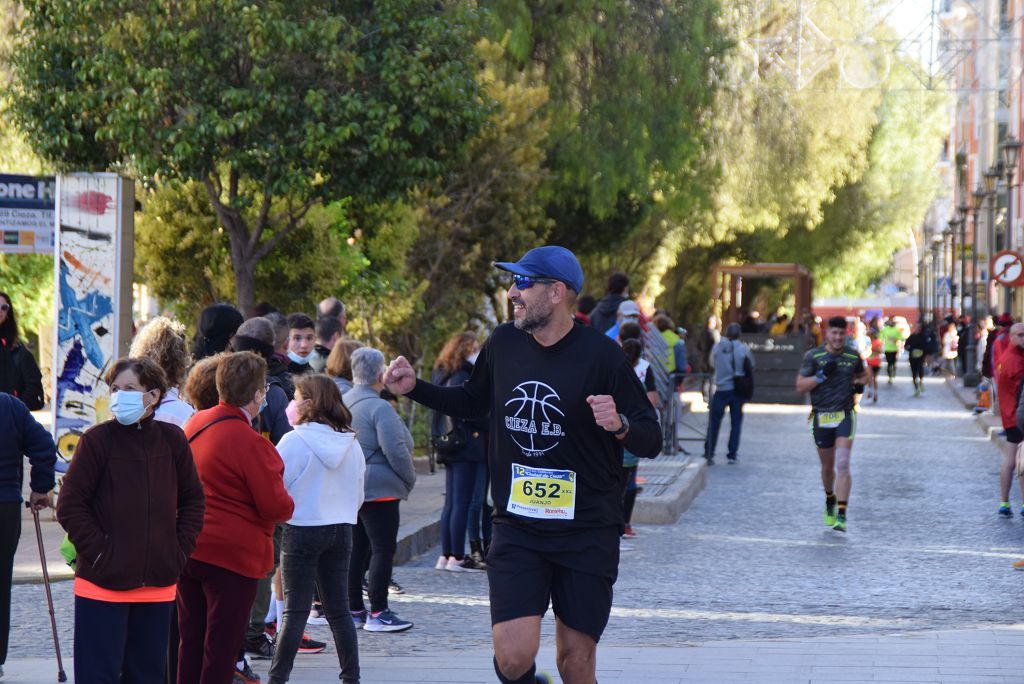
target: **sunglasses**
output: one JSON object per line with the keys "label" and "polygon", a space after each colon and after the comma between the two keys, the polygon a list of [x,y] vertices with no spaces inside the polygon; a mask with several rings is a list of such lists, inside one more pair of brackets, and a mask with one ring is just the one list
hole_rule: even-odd
{"label": "sunglasses", "polygon": [[519,290],[526,290],[538,284],[552,284],[560,281],[552,279],[521,275],[513,275],[512,280],[513,285]]}

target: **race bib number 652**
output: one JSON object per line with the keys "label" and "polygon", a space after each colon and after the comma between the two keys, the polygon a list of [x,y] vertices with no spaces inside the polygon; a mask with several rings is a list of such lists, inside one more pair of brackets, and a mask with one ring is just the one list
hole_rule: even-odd
{"label": "race bib number 652", "polygon": [[512,475],[511,488],[508,504],[508,512],[530,518],[571,520],[574,518],[576,473],[570,470],[559,470],[529,467],[518,464],[512,464]]}

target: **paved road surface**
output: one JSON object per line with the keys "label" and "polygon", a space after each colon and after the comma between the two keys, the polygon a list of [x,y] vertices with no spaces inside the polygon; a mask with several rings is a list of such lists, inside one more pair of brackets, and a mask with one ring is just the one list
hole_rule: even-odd
{"label": "paved road surface", "polygon": [[[834,681],[847,676],[858,681],[1024,682],[1024,661],[1021,600],[1024,573],[1011,571],[1010,563],[1024,552],[1024,518],[996,518],[998,453],[939,380],[931,380],[924,398],[912,398],[910,382],[904,377],[893,387],[881,386],[881,401],[862,410],[853,455],[854,486],[846,535],[824,528],[818,464],[801,406],[749,406],[738,466],[714,465],[706,489],[677,525],[641,527],[623,556],[614,609],[600,655],[601,681]],[[413,631],[398,635],[360,634],[366,681],[490,681],[489,624],[484,576],[436,572],[430,554],[395,571],[409,593],[392,599],[392,609],[417,623]],[[52,654],[41,586],[16,586],[10,662]],[[334,655],[301,656],[295,681],[325,681],[336,676]],[[55,585],[66,649],[71,652],[70,583]],[[553,654],[546,648],[539,664],[554,671]],[[552,644],[553,623],[549,616],[544,625],[545,644]]]}

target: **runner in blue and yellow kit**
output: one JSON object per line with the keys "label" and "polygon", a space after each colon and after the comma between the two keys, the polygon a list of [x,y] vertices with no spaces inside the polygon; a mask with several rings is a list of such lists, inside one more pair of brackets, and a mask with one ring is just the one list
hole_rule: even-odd
{"label": "runner in blue and yellow kit", "polygon": [[821,476],[826,498],[824,523],[838,531],[846,532],[846,509],[852,485],[850,459],[856,427],[855,395],[869,380],[870,373],[857,351],[846,343],[846,320],[840,316],[829,318],[825,344],[807,352],[796,381],[796,390],[801,394],[810,393],[812,408],[809,420],[821,463]]}

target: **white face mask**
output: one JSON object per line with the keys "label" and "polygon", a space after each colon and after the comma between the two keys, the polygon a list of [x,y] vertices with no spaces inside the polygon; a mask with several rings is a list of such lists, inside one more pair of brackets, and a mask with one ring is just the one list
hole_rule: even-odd
{"label": "white face mask", "polygon": [[467,362],[473,365],[475,365],[479,355],[479,351],[473,353],[466,358]]}
{"label": "white face mask", "polygon": [[146,393],[139,391],[121,390],[113,393],[110,403],[110,409],[119,423],[126,425],[136,424],[148,410],[143,398]]}

